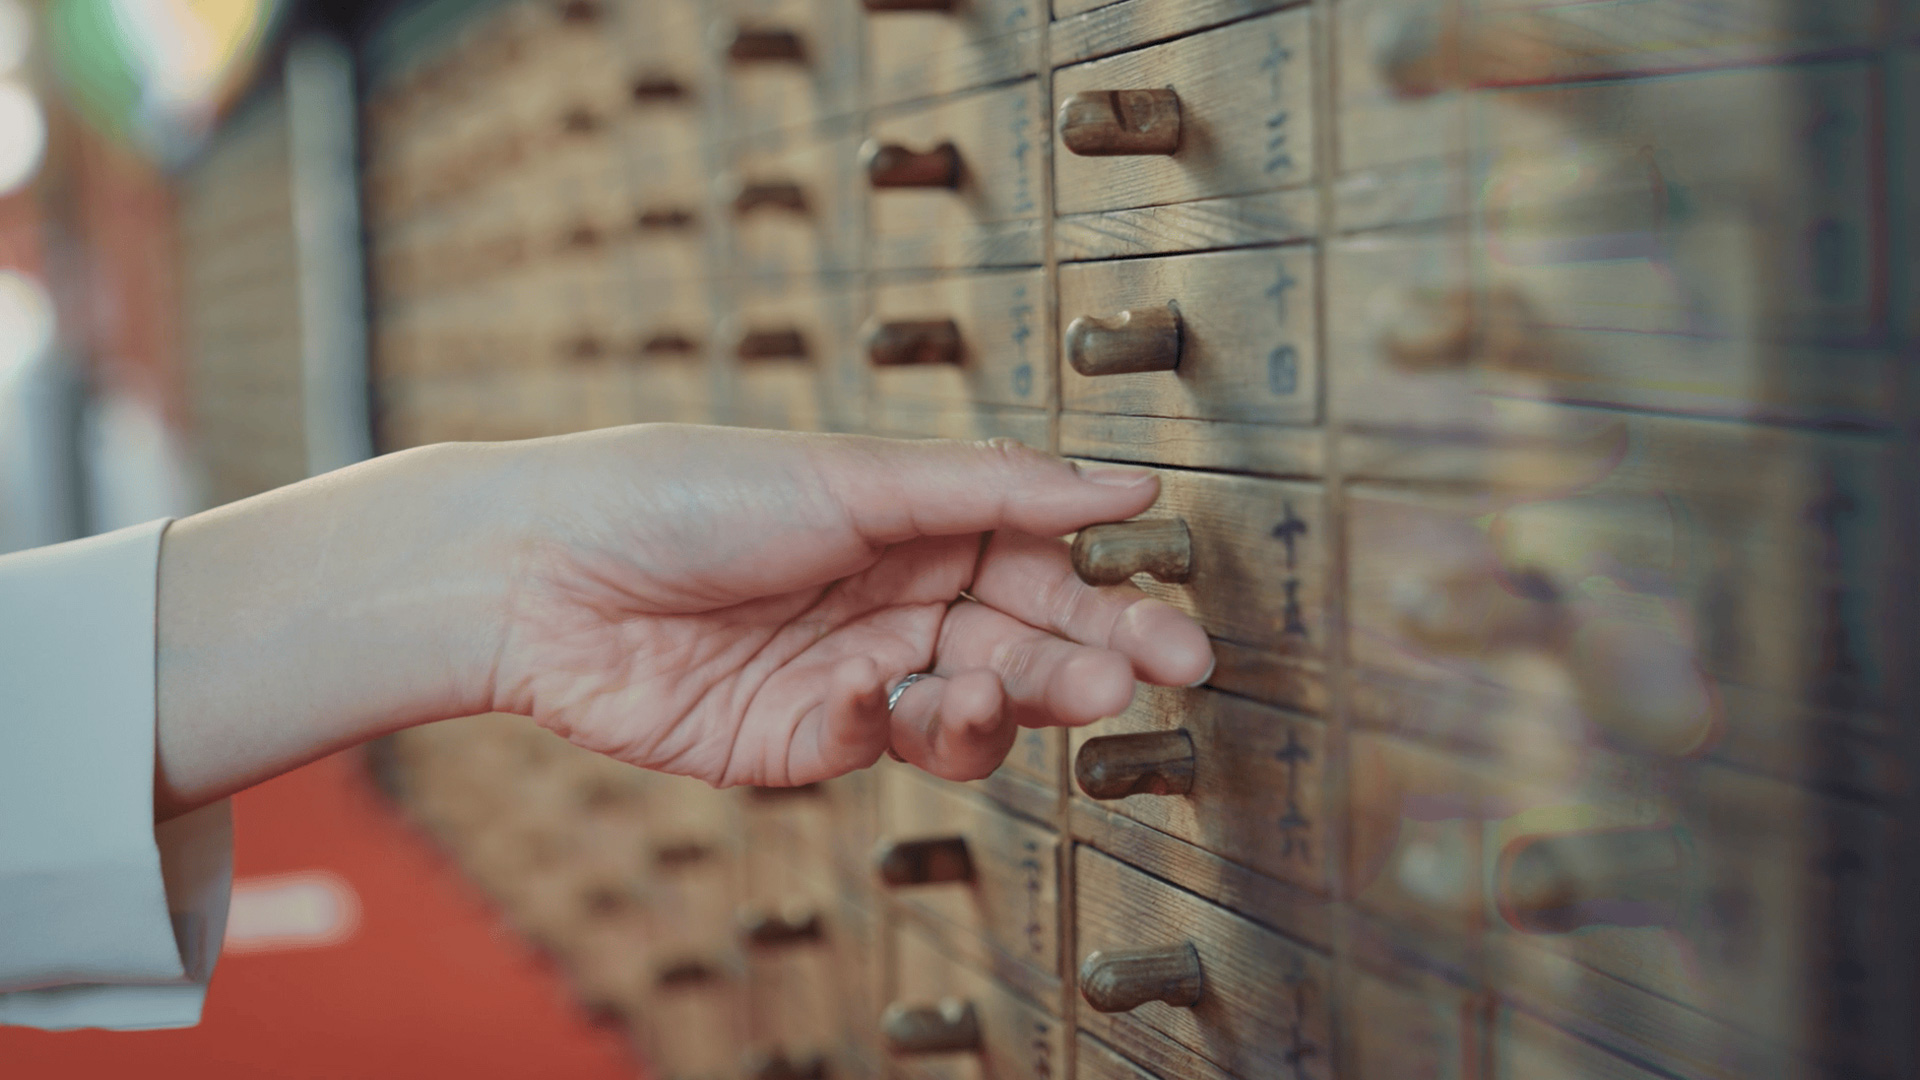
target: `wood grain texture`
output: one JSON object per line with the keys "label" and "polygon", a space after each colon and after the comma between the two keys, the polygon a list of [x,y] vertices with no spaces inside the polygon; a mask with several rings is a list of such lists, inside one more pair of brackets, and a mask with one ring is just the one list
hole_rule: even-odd
{"label": "wood grain texture", "polygon": [[1198,1005],[1182,1009],[1151,1001],[1128,1013],[1112,1015],[1081,1011],[1080,1025],[1099,1036],[1110,1029],[1144,1025],[1168,1036],[1229,1071],[1245,1076],[1285,1074],[1319,1078],[1332,1077],[1328,959],[1230,912],[1083,846],[1075,849],[1077,946],[1080,953],[1192,942],[1199,955],[1206,985]]}
{"label": "wood grain texture", "polygon": [[887,769],[882,772],[880,826],[884,842],[950,836],[964,838],[974,872],[973,880],[887,889],[893,903],[922,912],[949,928],[948,940],[972,937],[978,942],[959,954],[980,961],[980,944],[999,951],[1033,968],[1040,985],[1057,984],[1062,953],[1058,914],[1060,842],[1055,833],[1008,814],[959,787],[921,778],[903,769]]}
{"label": "wood grain texture", "polygon": [[1065,262],[1290,242],[1311,237],[1315,231],[1316,196],[1313,192],[1296,190],[1057,216],[1054,223],[1056,257]]}
{"label": "wood grain texture", "polygon": [[1157,42],[1289,5],[1296,0],[1054,0],[1054,22],[1049,39],[1052,65],[1057,67]]}
{"label": "wood grain texture", "polygon": [[1170,1069],[1165,1062],[1156,1062],[1161,1071],[1156,1075],[1085,1032],[1077,1033],[1076,1076],[1080,1080],[1157,1080],[1157,1075],[1169,1075],[1198,1080],[1227,1080],[1227,1076],[1208,1062],[1169,1042],[1163,1052],[1178,1063]]}
{"label": "wood grain texture", "polygon": [[951,406],[969,402],[1035,408],[1051,400],[1054,374],[1044,352],[1044,321],[1047,302],[1044,275],[1038,269],[955,274],[932,278],[883,280],[875,284],[870,322],[910,319],[950,319],[959,327],[963,352],[959,366],[921,366],[876,370],[872,376],[874,395],[884,401],[910,401]]}
{"label": "wood grain texture", "polygon": [[1012,437],[1031,447],[1044,448],[1049,444],[1049,417],[1044,410],[977,405],[969,408],[958,409],[940,404],[880,397],[872,404],[871,429],[874,433],[899,437],[928,437],[966,439]]}
{"label": "wood grain texture", "polygon": [[940,1080],[1051,1080],[1064,1068],[1067,1030],[1058,1019],[987,974],[951,958],[923,933],[903,925],[894,930],[895,966],[893,976],[896,1002],[931,1005],[949,997],[972,1003],[978,1019],[984,1049],[978,1054],[958,1054],[894,1059],[893,1065],[904,1075]]}
{"label": "wood grain texture", "polygon": [[1272,877],[1319,892],[1327,890],[1333,808],[1324,794],[1325,728],[1323,724],[1207,689],[1187,690],[1142,686],[1125,714],[1070,732],[1076,755],[1090,738],[1136,732],[1184,730],[1194,744],[1195,773],[1190,793],[1182,795],[1137,795],[1102,803],[1106,808]]}
{"label": "wood grain texture", "polygon": [[1285,477],[1313,477],[1323,473],[1324,435],[1312,428],[1289,429],[1230,423],[1104,414],[1064,413],[1060,419],[1060,452],[1071,456]]}
{"label": "wood grain texture", "polygon": [[1312,423],[1318,418],[1317,277],[1312,249],[1293,247],[1064,265],[1059,270],[1060,315],[1063,325],[1079,317],[1107,318],[1126,310],[1172,305],[1178,308],[1181,327],[1179,364],[1173,371],[1086,376],[1063,362],[1060,369],[1062,407],[1068,411],[1269,423]]}
{"label": "wood grain texture", "polygon": [[[1359,1080],[1400,1080],[1407,1077],[1424,1077],[1433,1080],[1475,1080],[1482,1076],[1486,1021],[1484,1004],[1467,991],[1436,976],[1413,969],[1384,975],[1362,970],[1354,971],[1344,984],[1342,997],[1341,1074]],[[1552,1076],[1550,1071],[1523,1075]]]}
{"label": "wood grain texture", "polygon": [[982,0],[959,5],[951,12],[867,13],[865,24],[869,104],[881,106],[937,96],[1036,74],[1040,65],[1042,5],[1025,0]]}
{"label": "wood grain texture", "polygon": [[1143,517],[1185,519],[1193,540],[1193,572],[1187,585],[1167,585],[1142,576],[1135,581],[1143,590],[1192,614],[1214,636],[1287,656],[1318,657],[1325,644],[1324,598],[1327,533],[1322,489],[1316,485],[1161,469],[1161,498]]}
{"label": "wood grain texture", "polygon": [[1164,158],[1085,158],[1055,145],[1055,211],[1064,215],[1276,190],[1309,182],[1315,174],[1310,94],[1313,51],[1306,11],[1282,12],[1187,38],[1058,70],[1053,82],[1054,112],[1072,95],[1079,92],[1172,87],[1181,97],[1182,140],[1179,152]]}
{"label": "wood grain texture", "polygon": [[962,159],[962,177],[957,190],[875,190],[870,197],[873,238],[872,265],[878,268],[961,268],[977,266],[1037,265],[1042,261],[1040,216],[1044,165],[1045,105],[1035,80],[947,98],[933,104],[875,114],[869,125],[873,140],[924,151],[943,142],[953,142]]}

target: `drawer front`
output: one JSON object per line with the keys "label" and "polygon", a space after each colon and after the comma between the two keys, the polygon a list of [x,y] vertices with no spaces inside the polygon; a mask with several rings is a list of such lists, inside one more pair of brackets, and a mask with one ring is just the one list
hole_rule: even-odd
{"label": "drawer front", "polygon": [[736,983],[729,981],[710,985],[694,985],[657,993],[649,1007],[648,1060],[662,1078],[682,1080],[729,1075],[738,1067],[740,1051],[747,1037],[743,993]]}
{"label": "drawer front", "polygon": [[[1322,892],[1328,888],[1328,809],[1324,797],[1325,726],[1321,723],[1210,690],[1170,689],[1143,685],[1123,715],[1071,731],[1078,775],[1145,742],[1125,738],[1145,733],[1184,732],[1191,746],[1189,791],[1179,794],[1104,795],[1103,805],[1128,817],[1281,880]],[[1176,753],[1160,769],[1182,771]],[[1087,799],[1086,779],[1075,794]]]}
{"label": "drawer front", "polygon": [[1256,193],[1311,182],[1315,175],[1312,93],[1313,50],[1309,11],[1294,9],[1113,57],[1061,69],[1054,78],[1055,115],[1073,94],[1170,88],[1179,96],[1179,146],[1173,153],[1083,156],[1072,151],[1057,132],[1054,155],[1056,211],[1064,215]]}
{"label": "drawer front", "polygon": [[[1389,978],[1363,969],[1353,972],[1342,1000],[1344,1048],[1343,1060],[1351,1064],[1343,1074],[1357,1080],[1479,1080],[1485,1029],[1483,1007],[1465,991],[1437,978],[1410,971]],[[1534,1075],[1544,1078],[1559,1074],[1543,1072]]]}
{"label": "drawer front", "polygon": [[[1069,411],[1164,417],[1307,424],[1317,420],[1319,371],[1315,313],[1317,309],[1315,260],[1311,248],[1295,247],[1198,255],[1062,265],[1059,273],[1062,406]],[[1178,313],[1177,365],[1170,370],[1080,374],[1081,364],[1094,364],[1137,341],[1143,332],[1118,328],[1118,336],[1077,336],[1072,329],[1078,319],[1085,328],[1115,324],[1128,313],[1162,312],[1170,306]]]}
{"label": "drawer front", "polygon": [[806,130],[821,121],[847,115],[856,106],[858,61],[853,5],[802,0],[735,0],[709,15],[708,47],[714,51],[720,74],[727,130],[734,138]]}
{"label": "drawer front", "polygon": [[670,86],[687,96],[665,101],[638,101],[619,111],[610,125],[612,136],[618,145],[629,187],[637,193],[660,188],[695,188],[707,179],[702,167],[705,156],[691,84],[665,75],[654,75],[661,82],[641,84],[663,91]]}
{"label": "drawer front", "polygon": [[902,769],[886,769],[882,775],[882,836],[874,857],[883,860],[882,873],[919,870],[913,853],[916,843],[961,838],[972,872],[970,880],[916,882],[904,877],[899,885],[882,885],[899,902],[1036,969],[1050,979],[1056,976],[1060,953],[1058,917],[1059,839],[1052,831],[1023,821],[961,790],[922,779]]}
{"label": "drawer front", "polygon": [[865,371],[852,361],[850,296],[780,282],[781,291],[740,301],[736,313],[722,322],[719,339],[732,373],[727,413],[729,424],[808,431],[831,430],[844,411],[862,407],[865,395],[845,392],[843,380]]}
{"label": "drawer front", "polygon": [[[1040,270],[1016,270],[916,279],[881,280],[873,289],[873,309],[862,344],[873,370],[873,391],[877,398],[947,404],[979,403],[1030,408],[1043,407],[1053,396],[1043,331],[1046,306],[1046,282]],[[903,362],[900,353],[916,349],[921,362]]]}
{"label": "drawer front", "polygon": [[922,107],[875,115],[869,125],[873,145],[898,146],[918,155],[950,142],[958,153],[959,169],[955,187],[895,187],[873,190],[869,197],[873,235],[873,265],[878,268],[952,268],[1039,265],[1042,260],[1041,204],[1044,161],[1040,89],[1031,79],[1003,88],[969,93]]}
{"label": "drawer front", "polygon": [[832,864],[833,824],[830,804],[819,788],[749,790],[739,815],[742,821],[748,898],[753,914],[816,915],[831,897],[833,881],[824,871]]}
{"label": "drawer front", "polygon": [[1076,847],[1077,945],[1083,963],[1090,954],[1148,948],[1176,948],[1189,942],[1198,956],[1203,986],[1197,1004],[1181,1008],[1154,999],[1125,1013],[1107,1014],[1081,1007],[1082,1026],[1111,1042],[1109,1029],[1139,1026],[1156,1031],[1238,1076],[1292,1075],[1326,1079],[1333,1075],[1328,1007],[1329,973],[1326,958],[1232,913],[1086,847]]}
{"label": "drawer front", "polygon": [[1654,1080],[1656,1075],[1609,1053],[1592,1044],[1509,1007],[1502,1007],[1497,1018],[1492,1046],[1492,1068],[1489,1074],[1495,1080],[1536,1080],[1540,1078],[1575,1077],[1594,1080]]}
{"label": "drawer front", "polygon": [[1040,59],[1040,24],[1045,14],[1044,6],[1031,0],[981,0],[946,11],[868,12],[866,23],[868,90],[870,102],[879,105],[935,96],[1037,73]]}
{"label": "drawer front", "polygon": [[[1044,410],[978,405],[959,407],[938,403],[882,397],[873,402],[870,422],[873,433],[898,437],[926,437],[971,440],[980,440],[1003,437],[1015,439],[1028,446],[1044,450],[1049,444],[1050,418]],[[1022,764],[1018,771],[1038,774],[1045,766],[1025,764],[1032,760],[1032,754],[1024,749],[1014,751]]]}
{"label": "drawer front", "polygon": [[902,926],[894,930],[894,1004],[909,1007],[930,1007],[948,998],[972,1006],[979,1035],[976,1050],[932,1053],[904,1053],[893,1047],[891,1061],[901,1074],[947,1080],[1050,1080],[1064,1070],[1066,1029],[1062,1023],[994,977],[949,957],[926,935]]}
{"label": "drawer front", "polygon": [[1160,470],[1161,491],[1158,502],[1140,517],[1144,520],[1179,519],[1186,523],[1191,539],[1191,575],[1185,584],[1166,584],[1139,574],[1134,580],[1143,590],[1192,614],[1211,635],[1280,655],[1320,657],[1326,644],[1325,606],[1326,548],[1331,539],[1320,485],[1194,472]]}
{"label": "drawer front", "polygon": [[720,182],[731,227],[732,273],[745,277],[779,278],[847,272],[860,265],[863,218],[854,173],[859,141],[844,137],[807,142],[779,151],[742,150]]}

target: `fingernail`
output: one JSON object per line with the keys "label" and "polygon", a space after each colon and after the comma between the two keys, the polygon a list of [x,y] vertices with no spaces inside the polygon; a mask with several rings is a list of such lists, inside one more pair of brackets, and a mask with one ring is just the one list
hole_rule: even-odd
{"label": "fingernail", "polygon": [[1154,475],[1150,469],[1125,466],[1084,466],[1076,464],[1075,466],[1083,479],[1099,485],[1121,488],[1137,487],[1152,480]]}
{"label": "fingernail", "polygon": [[1191,683],[1187,684],[1187,688],[1196,688],[1206,684],[1214,673],[1217,667],[1217,657],[1210,657],[1210,662],[1207,671],[1198,679]]}

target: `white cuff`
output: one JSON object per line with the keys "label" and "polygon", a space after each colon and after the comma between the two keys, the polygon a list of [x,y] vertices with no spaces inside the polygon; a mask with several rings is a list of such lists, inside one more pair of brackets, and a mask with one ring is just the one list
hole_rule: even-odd
{"label": "white cuff", "polygon": [[163,521],[98,537],[0,558],[0,992],[0,1022],[62,1029],[89,1026],[137,1029],[196,1023],[224,929],[231,874],[231,824],[228,804],[215,804],[156,827],[153,821],[156,575]]}

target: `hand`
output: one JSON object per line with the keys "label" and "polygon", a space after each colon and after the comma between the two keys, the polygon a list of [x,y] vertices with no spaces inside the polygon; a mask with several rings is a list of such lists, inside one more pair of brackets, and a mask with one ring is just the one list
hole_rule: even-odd
{"label": "hand", "polygon": [[[1172,685],[1204,679],[1212,660],[1204,633],[1190,619],[1128,587],[1091,589],[1074,578],[1060,534],[1139,513],[1157,497],[1151,473],[1122,468],[1087,471],[1014,444],[922,443],[650,425],[516,443],[437,446],[399,453],[175,522],[161,546],[156,807],[163,820],[331,751],[405,726],[491,710],[521,712],[589,747],[634,763],[726,784],[801,784],[866,766],[888,749],[945,778],[982,777],[1001,762],[1020,725],[1083,724],[1125,708],[1136,678]],[[890,715],[884,697],[907,673],[934,672],[908,689]]]}
{"label": "hand", "polygon": [[[789,785],[821,780],[872,764],[886,749],[951,780],[983,777],[1000,764],[1020,727],[1083,724],[1124,710],[1136,679],[1176,685],[1204,679],[1212,661],[1204,633],[1189,618],[1127,586],[1096,590],[1075,578],[1059,535],[1087,524],[1130,517],[1153,504],[1158,485],[1145,469],[1104,469],[1087,473],[1014,443],[925,443],[658,426],[550,440],[538,446],[529,540],[515,569],[492,686],[492,708],[527,714],[579,744],[635,764],[727,784]],[[907,689],[890,715],[886,693],[907,674],[933,672]]]}

